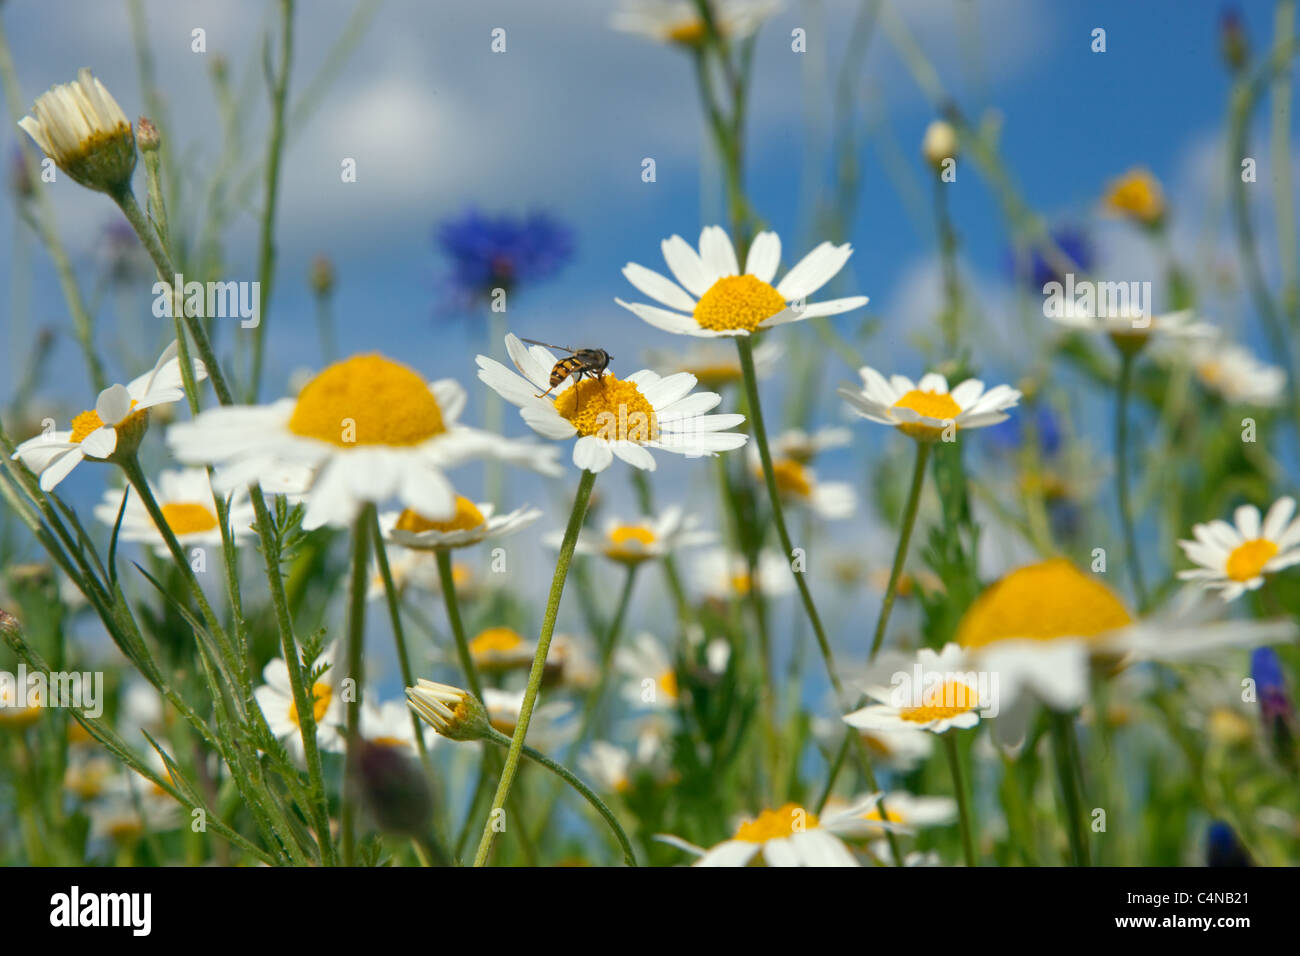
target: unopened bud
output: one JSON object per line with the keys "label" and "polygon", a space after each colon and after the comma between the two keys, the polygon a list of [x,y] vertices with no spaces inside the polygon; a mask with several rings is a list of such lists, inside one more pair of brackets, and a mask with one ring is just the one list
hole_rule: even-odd
{"label": "unopened bud", "polygon": [[921,151],[926,162],[937,169],[941,167],[945,159],[957,157],[958,139],[956,129],[949,123],[942,120],[934,120],[927,128],[923,137]]}
{"label": "unopened bud", "polygon": [[136,129],[136,142],[139,149],[143,152],[158,150],[160,143],[160,135],[156,126],[146,117],[142,116],[137,120]]}

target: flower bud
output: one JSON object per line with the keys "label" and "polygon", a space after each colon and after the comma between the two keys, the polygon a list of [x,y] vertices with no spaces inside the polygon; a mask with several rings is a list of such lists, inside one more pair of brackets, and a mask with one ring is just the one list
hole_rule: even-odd
{"label": "flower bud", "polygon": [[1219,25],[1219,33],[1220,53],[1225,64],[1232,73],[1239,72],[1249,60],[1249,44],[1239,10],[1235,8],[1228,8],[1222,14]]}
{"label": "flower bud", "polygon": [[330,259],[323,255],[318,255],[312,260],[309,276],[310,286],[314,294],[320,297],[328,297],[333,291],[336,279],[334,267]]}
{"label": "flower bud", "polygon": [[406,688],[408,704],[420,718],[429,724],[441,735],[450,739],[463,741],[480,739],[490,735],[492,730],[486,710],[478,699],[465,690],[426,680],[420,679],[417,686]]}
{"label": "flower bud", "polygon": [[142,116],[137,120],[136,129],[136,139],[139,149],[143,152],[149,152],[157,150],[160,144],[160,135],[156,126],[146,117]]}
{"label": "flower bud", "polygon": [[136,160],[135,141],[131,126],[124,113],[107,89],[84,67],[74,83],[56,85],[36,99],[32,115],[23,117],[19,124],[55,164],[75,181],[88,188],[113,194],[128,191]]}
{"label": "flower bud", "polygon": [[934,120],[927,128],[923,137],[921,149],[922,155],[927,163],[937,169],[941,168],[944,160],[956,157],[958,152],[958,139],[956,131],[950,123],[942,120]]}

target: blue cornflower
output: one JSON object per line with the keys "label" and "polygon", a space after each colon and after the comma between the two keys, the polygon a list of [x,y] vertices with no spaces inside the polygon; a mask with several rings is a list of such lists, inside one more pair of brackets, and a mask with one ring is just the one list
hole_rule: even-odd
{"label": "blue cornflower", "polygon": [[1230,825],[1222,821],[1212,821],[1207,832],[1207,865],[1211,867],[1244,867],[1253,865],[1253,861]]}
{"label": "blue cornflower", "polygon": [[[1075,272],[1076,276],[1088,273],[1092,267],[1094,259],[1093,244],[1088,234],[1080,228],[1072,225],[1064,225],[1051,230],[1050,235],[1054,243],[1076,267]],[[1040,249],[1035,246],[1029,250],[1027,281],[1031,289],[1039,291],[1049,282],[1064,282],[1064,275],[1048,260]],[[1019,274],[1014,255],[1008,254],[1009,271],[1013,274]]]}
{"label": "blue cornflower", "polygon": [[[1061,430],[1056,416],[1048,405],[1040,405],[1034,414],[1034,421],[1038,446],[1045,457],[1050,458],[1055,457],[1061,448]],[[988,434],[995,445],[1006,451],[1016,450],[1023,441],[1025,430],[1020,418],[1014,416],[989,429]]]}
{"label": "blue cornflower", "polygon": [[1296,767],[1297,757],[1295,749],[1294,714],[1293,707],[1280,658],[1271,647],[1261,647],[1253,651],[1251,658],[1251,675],[1254,680],[1261,718],[1268,741],[1274,752],[1285,765],[1292,768]]}
{"label": "blue cornflower", "polygon": [[436,230],[436,242],[452,266],[447,280],[453,296],[465,305],[489,296],[495,288],[503,288],[507,291],[551,277],[559,271],[572,256],[574,245],[573,231],[545,212],[532,212],[522,216],[506,214],[488,215],[474,207],[458,217],[444,221]]}

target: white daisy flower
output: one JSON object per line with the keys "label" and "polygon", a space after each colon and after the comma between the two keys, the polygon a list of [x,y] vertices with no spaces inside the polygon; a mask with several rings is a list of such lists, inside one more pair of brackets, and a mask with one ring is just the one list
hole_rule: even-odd
{"label": "white daisy flower", "polygon": [[[395,590],[400,596],[409,591],[418,591],[433,595],[441,595],[441,581],[434,554],[430,551],[414,549],[401,545],[385,543],[385,550]],[[386,587],[377,559],[372,557],[367,595],[367,601],[386,599]],[[452,572],[468,577],[468,569],[465,565],[455,564]],[[457,586],[457,594],[463,600],[465,596]]]}
{"label": "white daisy flower", "polygon": [[[754,584],[750,569],[744,556],[724,548],[715,548],[703,553],[693,562],[691,579],[697,583],[706,597],[723,601],[748,596]],[[760,593],[767,597],[779,597],[792,593],[795,587],[789,564],[776,551],[764,550],[759,553],[755,572]]]}
{"label": "white daisy flower", "polygon": [[782,867],[860,866],[859,862],[841,838],[861,835],[865,825],[881,829],[897,829],[893,825],[884,823],[869,824],[865,817],[881,796],[876,794],[847,809],[821,817],[793,803],[762,811],[756,818],[743,821],[732,838],[706,850],[674,837],[661,835],[656,838],[700,857],[694,866],[748,866],[759,854],[767,866]]}
{"label": "white daisy flower", "polygon": [[530,641],[511,628],[502,626],[494,626],[484,630],[468,641],[469,651],[477,669],[484,672],[500,672],[531,667],[536,650],[535,643]]}
{"label": "white daisy flower", "polygon": [[1082,307],[1067,299],[1063,308],[1048,311],[1050,319],[1071,330],[1089,333],[1103,333],[1111,336],[1119,345],[1129,347],[1142,347],[1154,337],[1184,339],[1209,339],[1218,335],[1217,330],[1207,323],[1198,321],[1190,309],[1158,315],[1153,315],[1126,305],[1113,310]]}
{"label": "white daisy flower", "polygon": [[615,668],[627,680],[622,689],[622,696],[633,705],[658,709],[671,709],[675,707],[680,696],[677,672],[670,654],[661,642],[648,632],[641,632],[629,644],[618,647],[615,653]]}
{"label": "white daisy flower", "polygon": [[1248,590],[1256,590],[1264,584],[1265,576],[1300,563],[1300,518],[1295,518],[1296,501],[1287,496],[1277,499],[1262,520],[1259,509],[1252,505],[1243,505],[1235,510],[1235,525],[1219,520],[1193,526],[1194,541],[1182,540],[1178,542],[1187,557],[1200,567],[1178,572],[1179,579],[1194,581],[1201,588],[1219,590],[1224,601],[1233,601]]}
{"label": "white daisy flower", "polygon": [[[655,518],[646,517],[629,521],[608,518],[599,534],[585,529],[579,534],[575,548],[578,553],[591,555],[600,554],[612,561],[627,565],[636,565],[648,560],[662,558],[680,548],[712,543],[716,536],[711,532],[697,530],[698,520],[694,515],[685,515],[679,507],[671,506]],[[549,546],[559,548],[564,534],[556,532],[545,536],[543,540]]]}
{"label": "white daisy flower", "polygon": [[848,244],[821,243],[794,266],[775,287],[771,284],[781,259],[781,242],[774,232],[761,232],[752,242],[742,274],[731,239],[720,226],[704,227],[697,252],[677,234],[662,243],[664,257],[677,282],[633,262],[624,267],[623,274],[639,291],[669,308],[614,300],[650,324],[665,331],[701,337],[750,335],[760,330],[813,317],[834,315],[861,307],[869,301],[862,295],[808,304],[805,299],[828,283],[843,267],[853,250]]}
{"label": "white daisy flower", "polygon": [[[300,725],[288,669],[283,659],[277,657],[269,662],[263,670],[264,684],[254,690],[254,697],[272,733],[285,744],[290,754],[300,763],[305,759],[301,738]],[[333,644],[324,649],[316,661],[315,670],[324,669],[310,689],[317,729],[316,738],[320,751],[341,752],[344,748],[343,725],[345,721],[345,705],[338,688],[344,675],[335,664],[337,645]]]}
{"label": "white daisy flower", "polygon": [[[701,46],[709,34],[696,4],[690,0],[637,0],[616,11],[610,23],[614,29],[643,36],[661,43],[669,43],[693,48]],[[753,34],[762,22],[781,8],[780,0],[711,0],[714,23],[721,36],[730,39],[741,39]]]}
{"label": "white daisy flower", "polygon": [[848,428],[840,426],[821,427],[811,433],[798,428],[787,430],[773,438],[770,444],[773,457],[789,459],[805,465],[825,451],[850,445],[852,440],[852,431]]}
{"label": "white daisy flower", "polygon": [[[359,733],[362,738],[373,744],[412,751],[416,750],[416,739],[410,710],[404,701],[387,701],[377,706],[364,701],[359,715]],[[428,727],[429,732],[423,735],[426,746],[432,746],[439,736]]]}
{"label": "white daisy flower", "polygon": [[909,679],[889,687],[873,686],[866,693],[877,702],[849,713],[842,719],[851,726],[867,731],[914,729],[940,734],[950,729],[969,729],[979,723],[981,708],[987,704],[980,699],[977,675],[968,669],[962,647],[949,643],[938,653],[926,648],[918,650],[915,661],[916,675],[905,674]]}
{"label": "white daisy flower", "polygon": [[[125,385],[115,384],[99,393],[94,410],[83,411],[72,419],[70,430],[39,435],[20,444],[14,456],[40,477],[40,488],[47,492],[52,491],[83,459],[112,460],[116,455],[133,453],[148,425],[148,409],[159,405],[177,402],[184,397],[183,380],[177,357],[177,344],[173,341],[161,355],[152,370]],[[192,360],[195,381],[206,378],[206,369],[200,360]]]}
{"label": "white daisy flower", "polygon": [[457,496],[455,514],[447,520],[431,520],[409,508],[399,512],[388,512],[380,515],[380,524],[386,540],[409,549],[436,551],[465,547],[490,539],[507,536],[528,527],[541,517],[542,512],[538,509],[525,506],[501,515],[496,515],[494,506],[487,502],[474,503],[462,496]]}
{"label": "white daisy flower", "polygon": [[[919,796],[903,791],[893,791],[885,794],[882,800],[874,801],[868,810],[861,817],[869,823],[879,823],[882,819],[880,804],[885,806],[885,818],[888,822],[913,829],[950,825],[958,820],[958,809],[956,801],[952,797]],[[826,804],[826,812],[837,812],[859,803],[861,798],[846,802],[841,798],[831,797]]]}
{"label": "white daisy flower", "polygon": [[917,441],[938,441],[950,425],[958,430],[985,427],[1007,420],[1006,410],[1017,405],[1022,393],[1006,385],[999,385],[986,391],[983,381],[969,378],[951,390],[944,375],[932,372],[924,375],[918,383],[897,374],[887,380],[875,369],[865,366],[858,370],[864,384],[861,389],[844,386],[837,390],[855,413],[869,420],[895,427]]}
{"label": "white daisy flower", "polygon": [[75,82],[56,85],[36,99],[32,115],[25,116],[17,123],[55,163],[75,181],[90,188],[110,193],[128,189],[136,161],[136,147],[132,128],[124,112],[109,92],[88,68],[82,68]]}
{"label": "white daisy flower", "polygon": [[[795,458],[773,456],[772,465],[773,475],[783,503],[799,508],[806,508],[825,520],[839,520],[851,516],[856,509],[857,501],[856,493],[850,484],[845,482],[823,482],[818,479],[815,470]],[[755,450],[750,456],[751,469],[757,480],[762,482],[765,478],[760,457]]]}
{"label": "white daisy flower", "polygon": [[[567,745],[578,733],[577,721],[568,719],[574,710],[573,704],[566,700],[551,700],[536,706],[528,727],[528,742],[545,753]],[[510,691],[493,688],[484,688],[484,704],[492,727],[507,736],[513,736],[525,694],[524,690]]]}
{"label": "white daisy flower", "polygon": [[206,410],[192,422],[171,427],[167,437],[172,449],[183,461],[219,466],[213,485],[221,492],[257,481],[262,474],[286,464],[309,468],[313,476],[307,492],[303,528],[349,527],[365,503],[382,503],[396,497],[404,506],[433,520],[450,520],[456,515],[456,495],[443,470],[477,459],[492,458],[557,475],[554,449],[503,437],[457,423],[466,402],[465,390],[450,378],[429,383],[412,368],[376,354],[354,356],[325,368],[296,396],[263,406],[230,406]]}
{"label": "white daisy flower", "polygon": [[[934,735],[912,727],[894,729],[859,730],[859,735],[875,766],[887,768],[902,773],[910,772],[930,758],[934,748]],[[814,726],[818,738],[826,748],[838,748],[842,743],[845,725],[842,719],[816,718]]]}
{"label": "white daisy flower", "polygon": [[[203,468],[180,469],[160,472],[158,487],[151,488],[169,527],[182,547],[221,547],[223,542],[208,473]],[[121,540],[149,543],[160,557],[167,557],[171,552],[138,495],[126,488],[107,490],[94,511],[95,517],[110,527],[116,525],[124,494],[127,498],[119,534]],[[231,538],[236,544],[253,536],[254,511],[245,489],[238,489],[232,494],[228,513]]]}
{"label": "white daisy flower", "polygon": [[684,372],[664,377],[645,369],[620,380],[609,370],[600,378],[587,378],[575,385],[572,375],[551,390],[550,376],[557,357],[543,346],[528,347],[511,333],[505,339],[508,353],[520,375],[485,355],[478,355],[479,379],[519,408],[523,420],[542,437],[561,440],[577,436],[572,457],[576,467],[597,473],[606,469],[615,457],[643,470],[655,470],[655,459],[647,449],[654,448],[690,457],[709,456],[745,445],[748,435],[727,430],[744,423],[744,416],[736,414],[707,415],[722,399],[715,392],[691,392],[697,383],[694,376]]}
{"label": "white daisy flower", "polygon": [[[713,391],[719,390],[725,386],[743,382],[743,372],[738,352],[732,343],[713,339],[700,339],[689,344],[685,349],[647,349],[645,355],[649,366],[674,371],[687,372],[696,376],[700,387]],[[768,338],[757,343],[752,351],[756,377],[762,381],[779,367],[784,348],[775,340]]]}
{"label": "white daisy flower", "polygon": [[1282,403],[1286,390],[1286,372],[1282,368],[1262,362],[1248,349],[1233,343],[1197,340],[1186,350],[1192,368],[1202,385],[1217,393],[1228,403],[1274,408]]}
{"label": "white daisy flower", "polygon": [[630,773],[634,757],[628,750],[608,742],[597,740],[592,742],[587,752],[580,757],[578,763],[583,774],[594,782],[599,788],[618,793],[625,793],[630,788],[631,782]]}

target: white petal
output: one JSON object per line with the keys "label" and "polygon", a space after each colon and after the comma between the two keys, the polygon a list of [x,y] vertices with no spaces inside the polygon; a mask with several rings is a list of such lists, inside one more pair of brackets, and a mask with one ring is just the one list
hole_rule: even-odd
{"label": "white petal", "polygon": [[581,469],[597,473],[606,469],[612,463],[613,455],[608,442],[592,436],[583,436],[575,442],[573,453],[574,464]]}
{"label": "white petal", "polygon": [[781,245],[779,237],[775,232],[765,231],[759,233],[753,240],[746,259],[745,272],[766,283],[770,284],[779,265],[781,253]]}
{"label": "white petal", "polygon": [[629,262],[622,271],[625,277],[642,293],[669,307],[683,312],[692,313],[696,304],[694,299],[678,285],[659,273],[635,263]]}
{"label": "white petal", "polygon": [[697,297],[701,296],[712,286],[714,282],[696,250],[678,234],[660,243],[665,261],[679,283],[692,294]]}
{"label": "white petal", "polygon": [[811,251],[787,273],[778,285],[777,290],[788,303],[803,298],[818,290],[839,272],[852,254],[852,247],[847,244],[837,246],[829,242],[823,242]]}
{"label": "white petal", "polygon": [[654,327],[678,334],[695,334],[702,329],[693,317],[641,303],[629,303],[617,298],[614,301]]}
{"label": "white petal", "polygon": [[646,471],[654,471],[656,467],[655,460],[648,450],[635,442],[619,440],[611,443],[613,454],[628,464]]}
{"label": "white petal", "polygon": [[700,239],[700,255],[706,269],[715,281],[720,278],[739,274],[739,266],[734,248],[725,230],[716,225],[703,227]]}

